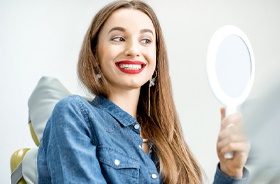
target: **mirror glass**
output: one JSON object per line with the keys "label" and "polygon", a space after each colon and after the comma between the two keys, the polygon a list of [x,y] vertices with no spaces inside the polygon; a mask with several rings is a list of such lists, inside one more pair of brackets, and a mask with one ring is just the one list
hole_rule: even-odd
{"label": "mirror glass", "polygon": [[227,94],[232,97],[237,97],[241,95],[245,89],[250,79],[251,73],[251,60],[249,51],[246,45],[243,40],[239,36],[235,35],[229,35],[224,38],[221,43],[217,50],[216,63],[216,73],[218,82],[222,90]]}

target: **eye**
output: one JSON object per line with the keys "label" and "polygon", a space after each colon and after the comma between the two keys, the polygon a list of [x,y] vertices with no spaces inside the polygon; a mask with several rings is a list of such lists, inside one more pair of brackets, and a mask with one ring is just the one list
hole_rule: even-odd
{"label": "eye", "polygon": [[153,41],[151,39],[147,38],[142,38],[140,41],[141,43],[145,44],[149,44]]}
{"label": "eye", "polygon": [[120,42],[125,41],[125,38],[121,36],[116,36],[111,39],[111,40],[115,42]]}

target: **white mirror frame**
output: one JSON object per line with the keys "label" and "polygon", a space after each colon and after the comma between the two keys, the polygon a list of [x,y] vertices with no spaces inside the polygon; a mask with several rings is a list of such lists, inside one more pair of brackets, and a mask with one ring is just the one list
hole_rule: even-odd
{"label": "white mirror frame", "polygon": [[[218,29],[213,35],[211,39],[208,47],[207,60],[206,64],[207,66],[207,73],[210,86],[213,92],[216,97],[222,104],[226,105],[226,110],[227,114],[230,114],[236,112],[237,106],[244,102],[245,100],[248,96],[250,92],[253,85],[255,74],[255,62],[253,50],[249,41],[249,40],[245,34],[242,30],[232,25],[227,25]],[[219,48],[222,42],[226,37],[231,35],[235,35],[241,38],[244,42],[247,47],[248,51],[250,55],[251,63],[251,71],[250,78],[248,82],[246,87],[240,96],[236,97],[232,97],[225,93],[223,89],[221,87],[218,80],[216,72],[216,59]]]}

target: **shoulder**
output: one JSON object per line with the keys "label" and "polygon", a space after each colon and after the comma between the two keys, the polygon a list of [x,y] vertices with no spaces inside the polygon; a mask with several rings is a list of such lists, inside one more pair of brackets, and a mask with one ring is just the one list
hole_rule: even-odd
{"label": "shoulder", "polygon": [[85,98],[78,95],[71,95],[69,96],[64,98],[57,102],[57,103],[54,108],[53,113],[59,113],[76,112],[82,112],[83,114],[87,112],[88,110],[86,109],[92,108],[92,107],[88,101]]}
{"label": "shoulder", "polygon": [[89,104],[87,100],[84,98],[78,95],[71,95],[69,96],[68,96],[64,98],[59,101],[58,102],[55,106],[55,108],[64,108],[62,109],[69,107],[78,107],[82,105],[87,105]]}
{"label": "shoulder", "polygon": [[91,118],[92,114],[96,114],[96,110],[95,109],[85,98],[78,95],[71,95],[62,99],[57,102],[50,117],[48,122],[49,126],[55,126],[56,128],[60,127],[61,128],[65,126],[71,127],[70,126],[76,127],[78,125],[85,128],[86,127],[90,128],[92,123],[91,124],[92,119]]}

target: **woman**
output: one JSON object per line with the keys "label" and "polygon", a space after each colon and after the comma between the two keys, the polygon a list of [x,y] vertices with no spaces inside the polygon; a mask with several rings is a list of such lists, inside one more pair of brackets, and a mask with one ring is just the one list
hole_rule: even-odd
{"label": "woman", "polygon": [[[153,10],[145,3],[138,1],[116,1],[101,9],[94,18],[86,34],[80,54],[78,66],[78,72],[80,80],[89,91],[96,96],[91,103],[78,96],[71,96],[64,99],[57,104],[47,124],[39,150],[38,157],[38,163],[39,183],[171,183],[203,183],[203,175],[199,165],[185,142],[173,100],[168,68],[167,57],[161,27]],[[223,119],[222,126],[217,145],[220,162],[215,178],[215,183],[243,181],[243,168],[248,155],[248,147],[241,129],[241,118],[238,113]],[[235,150],[235,155],[233,159],[224,159],[223,154]],[[225,128],[230,124],[235,125]]]}

